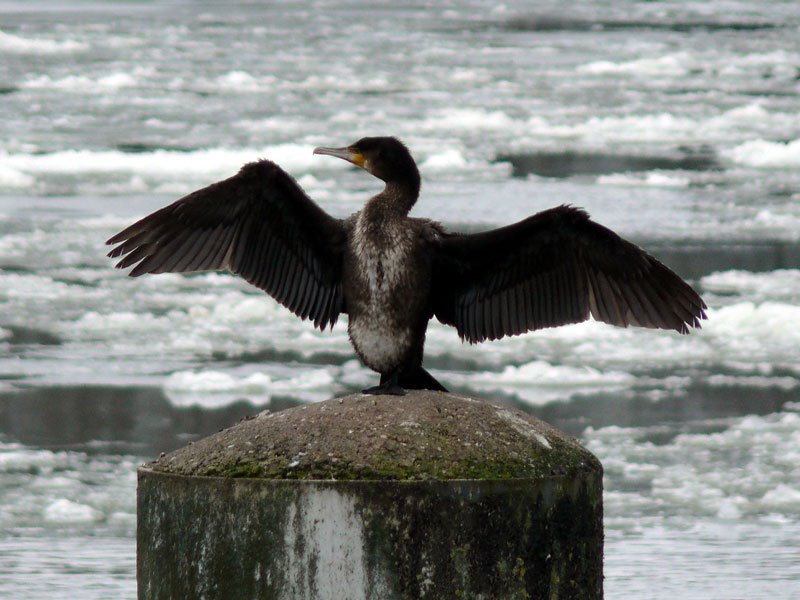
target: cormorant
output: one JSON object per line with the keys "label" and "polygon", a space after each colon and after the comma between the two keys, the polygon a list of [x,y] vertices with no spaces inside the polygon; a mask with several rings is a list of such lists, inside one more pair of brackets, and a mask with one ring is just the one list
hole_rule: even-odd
{"label": "cormorant", "polygon": [[584,210],[567,205],[548,209],[509,226],[474,234],[449,233],[439,223],[407,216],[420,194],[420,175],[408,148],[394,137],[366,137],[345,148],[316,148],[313,152],[347,160],[385,182],[385,188],[356,213],[343,220],[330,216],[308,197],[291,176],[267,159],[244,165],[236,175],[196,191],[138,221],[106,242],[117,245],[108,255],[122,258],[116,268],[134,266],[129,275],[133,277],[148,273],[228,270],[268,293],[302,319],[310,318],[321,331],[334,324],[340,314],[347,313],[349,338],[364,364],[381,374],[380,384],[364,392],[404,394],[404,389],[446,389],[421,367],[427,323],[433,317],[456,328],[461,339],[473,343],[586,320],[591,317],[610,324],[675,330],[684,334],[706,317],[704,302],[688,284],[648,253],[591,220]]}

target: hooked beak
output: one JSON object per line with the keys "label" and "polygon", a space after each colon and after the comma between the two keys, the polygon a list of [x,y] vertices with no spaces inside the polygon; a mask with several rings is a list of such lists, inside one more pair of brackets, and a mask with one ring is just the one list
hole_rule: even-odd
{"label": "hooked beak", "polygon": [[338,148],[318,147],[314,149],[313,154],[329,155],[343,159],[361,168],[365,168],[365,159],[362,154],[349,148]]}

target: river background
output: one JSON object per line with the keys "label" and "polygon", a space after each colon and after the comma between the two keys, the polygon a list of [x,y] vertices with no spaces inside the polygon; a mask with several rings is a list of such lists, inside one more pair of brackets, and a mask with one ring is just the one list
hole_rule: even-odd
{"label": "river background", "polygon": [[580,438],[605,464],[606,599],[797,598],[800,594],[800,79],[800,13],[795,2],[583,2],[566,9],[557,2],[499,4],[455,0],[439,4],[329,2],[273,3],[0,1],[0,598],[135,598],[135,469],[138,464],[251,414],[324,399],[374,384],[375,376],[356,362],[342,321],[330,332],[318,332],[250,286],[225,274],[128,278],[105,257],[104,240],[137,218],[262,156],[277,161],[330,213],[345,217],[380,188],[375,180],[333,159],[311,155],[314,145],[343,146],[365,135],[397,134],[411,147],[423,173],[423,192],[414,213],[466,231],[498,226],[562,202],[583,206],[599,221],[644,247],[698,287],[709,305],[709,321],[689,336],[584,323],[476,346],[462,345],[453,329],[430,325],[425,365],[452,390],[502,399],[529,411]]}

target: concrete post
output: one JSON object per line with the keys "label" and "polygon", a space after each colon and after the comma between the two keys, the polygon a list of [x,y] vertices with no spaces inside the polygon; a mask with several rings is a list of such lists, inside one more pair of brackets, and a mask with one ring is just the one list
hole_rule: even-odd
{"label": "concrete post", "polygon": [[416,391],[402,397],[353,395],[275,413],[264,413],[145,465],[139,472],[137,570],[140,600],[185,599],[318,599],[322,600],[465,599],[602,599],[602,469],[597,459],[566,435],[521,411],[479,400],[438,392]]}

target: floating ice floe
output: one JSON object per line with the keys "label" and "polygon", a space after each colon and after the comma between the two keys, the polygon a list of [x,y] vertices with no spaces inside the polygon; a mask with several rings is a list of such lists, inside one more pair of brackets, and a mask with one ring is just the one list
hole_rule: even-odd
{"label": "floating ice floe", "polygon": [[268,404],[273,395],[289,395],[310,400],[321,400],[328,397],[335,382],[332,374],[326,369],[316,369],[304,374],[286,379],[274,379],[265,373],[255,373],[239,378],[226,372],[214,371],[186,371],[174,373],[167,378],[164,385],[165,394],[172,404],[179,407],[192,406],[200,406],[206,408],[219,408],[240,400],[246,400],[257,405]]}
{"label": "floating ice floe", "polygon": [[723,152],[724,156],[735,163],[756,168],[787,169],[800,167],[800,138],[787,142],[776,142],[760,139],[746,142]]}
{"label": "floating ice floe", "polygon": [[455,130],[462,130],[473,131],[487,129],[507,129],[514,126],[515,121],[502,111],[490,111],[478,108],[451,108],[437,111],[419,124],[419,129],[432,130],[444,130],[449,132]]}
{"label": "floating ice floe", "polygon": [[711,312],[709,323],[701,336],[722,358],[722,364],[730,363],[750,364],[756,369],[759,364],[766,363],[800,373],[800,306],[781,302],[768,301],[763,303],[743,302],[732,304]]}
{"label": "floating ice floe", "polygon": [[768,490],[761,499],[760,503],[763,509],[771,511],[782,512],[787,511],[791,514],[800,512],[800,484],[793,485],[783,484],[778,484],[775,488]]}
{"label": "floating ice floe", "polygon": [[27,188],[33,186],[36,181],[34,177],[19,170],[4,164],[0,164],[0,189],[5,188]]}
{"label": "floating ice floe", "polygon": [[706,381],[709,385],[717,387],[754,388],[776,388],[784,390],[790,390],[800,387],[800,379],[786,376],[744,376],[715,374],[708,377]]}
{"label": "floating ice floe", "polygon": [[63,498],[54,501],[46,507],[43,514],[44,520],[50,523],[60,523],[65,524],[93,522],[102,519],[103,513],[85,504],[82,504]]}
{"label": "floating ice floe", "polygon": [[636,379],[632,374],[616,371],[605,372],[588,367],[576,367],[560,365],[552,365],[544,361],[536,360],[518,367],[509,365],[501,373],[487,372],[472,373],[458,376],[452,375],[454,381],[479,391],[510,393],[530,404],[541,404],[560,399],[567,399],[576,394],[592,391],[622,389],[632,386]]}
{"label": "floating ice floe", "polygon": [[731,270],[712,273],[702,278],[700,284],[704,289],[717,294],[741,296],[748,300],[761,302],[769,300],[800,303],[800,269],[777,269],[769,272],[756,272],[737,270]]}
{"label": "floating ice floe", "polygon": [[326,169],[332,163],[316,160],[312,153],[313,147],[299,144],[280,144],[266,147],[233,149],[223,148],[213,148],[184,151],[159,149],[148,152],[133,153],[114,150],[69,150],[47,153],[17,153],[11,154],[0,152],[0,157],[5,169],[13,169],[22,173],[35,174],[135,173],[145,176],[157,176],[172,179],[182,176],[200,176],[206,179],[235,174],[243,164],[263,158],[271,159],[289,171],[305,171],[313,168]]}
{"label": "floating ice floe", "polygon": [[42,75],[31,78],[21,84],[21,88],[40,89],[54,89],[62,91],[90,94],[106,91],[115,91],[120,89],[133,87],[139,84],[138,79],[129,73],[121,72],[117,72],[93,78],[85,75],[69,75],[59,79],[54,79],[47,75]]}
{"label": "floating ice floe", "polygon": [[15,443],[0,443],[0,473],[29,472],[38,472],[46,475],[52,473],[54,469],[64,469],[68,464],[69,460],[66,452],[54,452],[47,450],[34,449]]}
{"label": "floating ice floe", "polygon": [[[727,428],[718,433],[679,434],[667,443],[647,443],[647,431],[636,428],[608,427],[596,430],[588,429],[584,435],[588,448],[604,463],[606,477],[606,508],[608,516],[670,513],[703,514],[727,520],[772,513],[793,517],[800,513],[800,488],[792,483],[800,480],[800,415],[793,413],[779,413],[765,416],[749,416],[734,420]],[[640,489],[643,493],[629,494],[618,490]]]}
{"label": "floating ice floe", "polygon": [[56,54],[77,52],[89,49],[90,45],[85,42],[70,39],[58,40],[20,36],[0,31],[0,53],[23,54]]}
{"label": "floating ice floe", "polygon": [[440,153],[431,155],[420,165],[420,169],[424,172],[426,170],[436,171],[457,170],[463,169],[467,165],[467,161],[461,153],[455,149],[451,149]]}
{"label": "floating ice floe", "polygon": [[268,86],[274,85],[276,79],[272,77],[257,78],[245,71],[235,70],[226,73],[217,77],[214,81],[217,87],[221,89],[237,92],[257,92],[262,91]]}
{"label": "floating ice floe", "polygon": [[597,183],[601,185],[609,185],[631,187],[635,187],[639,186],[648,187],[683,188],[690,186],[691,180],[687,177],[666,174],[658,172],[648,172],[640,176],[627,173],[604,175],[597,178]]}
{"label": "floating ice floe", "polygon": [[777,131],[792,131],[798,128],[796,114],[766,109],[761,102],[752,102],[734,107],[726,111],[700,115],[677,112],[644,112],[629,114],[605,114],[594,115],[583,121],[574,122],[570,121],[559,122],[552,117],[546,118],[540,115],[531,116],[524,125],[516,127],[524,134],[535,135],[538,143],[544,138],[551,137],[557,140],[567,138],[591,145],[612,143],[694,143],[706,145],[715,143],[740,141],[756,135],[768,135]]}
{"label": "floating ice floe", "polygon": [[685,52],[655,57],[645,57],[631,61],[615,62],[602,60],[589,63],[580,66],[576,69],[578,73],[596,75],[619,74],[628,74],[649,77],[655,75],[662,77],[676,77],[684,75],[692,68],[696,60],[693,56]]}

